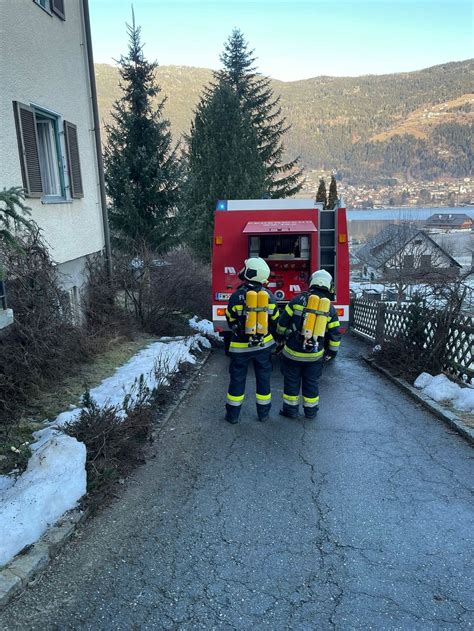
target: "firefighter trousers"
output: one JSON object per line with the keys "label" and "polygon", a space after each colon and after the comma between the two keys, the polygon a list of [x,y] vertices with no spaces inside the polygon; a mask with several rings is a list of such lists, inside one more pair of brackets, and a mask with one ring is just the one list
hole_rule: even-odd
{"label": "firefighter trousers", "polygon": [[283,410],[286,416],[296,417],[299,409],[300,388],[303,396],[303,407],[304,413],[307,418],[314,418],[318,412],[319,398],[319,380],[322,373],[323,365],[323,360],[309,361],[296,361],[283,356],[281,360],[281,371],[284,377]]}
{"label": "firefighter trousers", "polygon": [[253,362],[256,380],[256,401],[257,411],[259,419],[264,419],[268,416],[271,406],[271,387],[270,383],[272,368],[272,363],[271,358],[272,348],[266,348],[253,353],[230,353],[230,363],[229,367],[230,381],[226,402],[226,419],[234,422],[238,419],[245,395],[246,380],[249,364]]}

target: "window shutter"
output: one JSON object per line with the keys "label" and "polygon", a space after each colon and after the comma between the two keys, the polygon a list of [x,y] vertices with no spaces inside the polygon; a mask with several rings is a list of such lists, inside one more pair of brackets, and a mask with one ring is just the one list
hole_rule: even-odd
{"label": "window shutter", "polygon": [[32,108],[24,104],[14,101],[13,104],[18,143],[24,188],[28,197],[41,197],[43,193],[38,148],[38,143],[35,114]]}
{"label": "window shutter", "polygon": [[52,12],[62,19],[63,20],[65,20],[65,11],[64,0],[51,0],[51,4],[50,4]]}
{"label": "window shutter", "polygon": [[74,198],[80,198],[84,197],[80,164],[80,160],[78,144],[77,130],[77,126],[67,121],[64,121],[64,130],[66,142],[71,196]]}

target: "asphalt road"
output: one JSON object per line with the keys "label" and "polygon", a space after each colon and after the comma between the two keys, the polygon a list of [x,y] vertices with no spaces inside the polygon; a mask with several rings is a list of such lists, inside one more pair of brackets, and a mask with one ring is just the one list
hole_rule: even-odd
{"label": "asphalt road", "polygon": [[[0,615],[0,629],[335,629],[465,629],[474,624],[472,450],[467,443],[360,361],[358,342],[345,338],[338,362],[323,375],[320,415],[315,422],[293,421],[278,416],[279,398],[275,397],[270,423],[257,423],[251,382],[241,422],[236,427],[223,422],[223,400],[227,385],[227,360],[219,349],[212,355],[186,401],[168,423],[153,448],[155,455],[121,487],[121,497],[88,522],[38,581]],[[281,378],[275,365],[274,396],[281,392]]]}

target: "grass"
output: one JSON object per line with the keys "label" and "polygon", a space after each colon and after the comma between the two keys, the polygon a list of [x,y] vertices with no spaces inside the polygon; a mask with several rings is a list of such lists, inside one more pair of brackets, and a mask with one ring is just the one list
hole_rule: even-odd
{"label": "grass", "polygon": [[109,341],[107,350],[97,356],[89,363],[82,365],[75,374],[67,377],[60,381],[55,389],[43,393],[37,398],[29,402],[28,408],[25,412],[26,420],[37,419],[53,419],[61,412],[67,409],[69,405],[77,405],[85,391],[94,387],[113,374],[118,367],[126,362],[139,351],[157,339],[146,335],[141,335],[132,340],[123,338],[113,338]]}
{"label": "grass", "polygon": [[113,374],[118,366],[123,364],[144,347],[156,340],[156,338],[142,334],[132,340],[120,337],[110,339],[106,350],[97,356],[90,362],[81,366],[75,374],[59,380],[54,389],[43,392],[39,397],[30,401],[19,424],[8,428],[8,434],[0,444],[0,475],[6,474],[15,469],[25,470],[30,454],[29,444],[34,441],[32,434],[42,427],[41,421],[45,419],[53,419],[61,412],[68,409],[69,405],[78,406],[85,390],[94,387]]}

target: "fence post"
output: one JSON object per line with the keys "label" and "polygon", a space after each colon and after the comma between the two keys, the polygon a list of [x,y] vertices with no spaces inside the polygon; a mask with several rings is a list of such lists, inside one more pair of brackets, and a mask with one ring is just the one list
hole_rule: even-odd
{"label": "fence post", "polygon": [[384,340],[384,331],[385,323],[386,307],[385,303],[377,303],[377,314],[375,334],[375,340],[376,344],[382,344]]}

